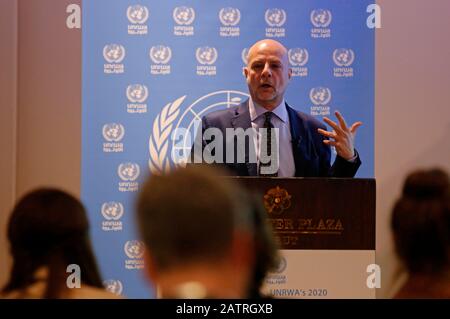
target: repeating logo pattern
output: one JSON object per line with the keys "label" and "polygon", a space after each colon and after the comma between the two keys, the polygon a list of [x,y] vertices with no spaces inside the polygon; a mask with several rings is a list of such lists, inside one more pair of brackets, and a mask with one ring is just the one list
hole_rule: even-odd
{"label": "repeating logo pattern", "polygon": [[332,96],[331,91],[329,88],[323,87],[315,87],[310,90],[310,99],[313,104],[311,108],[311,115],[319,116],[323,116],[330,115],[330,108],[329,104],[331,100]]}
{"label": "repeating logo pattern", "polygon": [[169,63],[172,57],[172,51],[170,47],[162,45],[159,45],[151,47],[149,54],[151,60],[154,64],[151,67],[151,74],[156,75],[167,75],[171,73],[171,67]]}
{"label": "repeating logo pattern", "polygon": [[124,250],[126,257],[128,257],[129,258],[125,260],[125,268],[129,270],[135,270],[142,269],[144,266],[143,255],[144,255],[145,247],[143,242],[136,240],[131,240],[126,242],[124,246]]}
{"label": "repeating logo pattern", "polygon": [[180,7],[176,7],[173,12],[173,18],[178,25],[190,25],[194,22],[195,18],[195,12],[193,8],[191,7],[182,6]]}
{"label": "repeating logo pattern", "polygon": [[125,56],[125,49],[122,45],[116,44],[109,44],[104,47],[103,51],[103,55],[105,59],[108,63],[120,63],[124,60]]}
{"label": "repeating logo pattern", "polygon": [[306,49],[298,48],[288,49],[288,56],[291,66],[303,66],[308,62],[309,58],[309,54],[307,50]]}
{"label": "repeating logo pattern", "polygon": [[121,219],[124,213],[124,208],[121,202],[107,202],[103,204],[101,208],[101,212],[104,218],[109,221],[112,220],[116,221]]}
{"label": "repeating logo pattern", "polygon": [[125,130],[122,124],[114,123],[110,123],[104,125],[102,130],[103,136],[107,141],[112,142],[120,142],[125,134]]}
{"label": "repeating logo pattern", "polygon": [[144,253],[144,246],[143,242],[136,240],[130,240],[125,243],[124,247],[124,251],[127,257],[131,258],[132,259],[140,259],[143,257]]}
{"label": "repeating logo pattern", "polygon": [[126,95],[129,102],[127,105],[127,113],[147,113],[147,105],[146,103],[149,93],[147,86],[143,84],[129,84],[126,89]]}
{"label": "repeating logo pattern", "polygon": [[346,77],[353,77],[354,71],[352,66],[354,62],[355,58],[355,54],[353,50],[345,48],[342,48],[334,50],[333,55],[333,60],[336,66],[333,71],[335,77],[339,78]]}
{"label": "repeating logo pattern", "polygon": [[167,46],[160,45],[156,46],[153,46],[150,50],[150,57],[154,64],[167,64],[170,60],[172,56],[172,50]]}
{"label": "repeating logo pattern", "polygon": [[196,53],[196,58],[200,65],[197,66],[197,75],[204,76],[212,76],[216,75],[217,71],[216,67],[214,64],[218,57],[218,53],[216,48],[212,47],[204,46],[206,47],[201,47],[197,48]]}
{"label": "repeating logo pattern", "polygon": [[130,102],[135,103],[143,103],[147,100],[148,96],[148,90],[147,86],[140,84],[132,84],[127,87],[126,92],[127,97]]}
{"label": "repeating logo pattern", "polygon": [[238,25],[241,19],[241,14],[239,9],[230,7],[225,7],[227,8],[222,8],[219,12],[219,19],[222,25],[220,28],[220,37],[236,37],[240,36],[240,29]]}
{"label": "repeating logo pattern", "polygon": [[314,105],[326,105],[330,102],[331,98],[331,93],[330,89],[323,87],[317,87],[310,90],[310,98]]}
{"label": "repeating logo pattern", "polygon": [[128,163],[123,163],[119,165],[118,170],[118,174],[122,181],[134,181],[139,177],[140,171],[139,165],[135,163],[127,162]]}
{"label": "repeating logo pattern", "polygon": [[106,232],[111,231],[122,231],[123,227],[123,223],[122,223],[121,219],[124,213],[124,208],[122,204],[123,203],[111,201],[113,202],[107,202],[102,204],[101,211],[103,218],[104,216],[104,221],[102,221],[102,230]]}
{"label": "repeating logo pattern", "polygon": [[103,56],[106,62],[108,62],[104,64],[104,74],[120,74],[124,73],[124,65],[121,63],[124,59],[126,54],[125,49],[122,45],[116,44],[109,44],[103,47]]}
{"label": "repeating logo pattern", "polygon": [[265,20],[268,26],[266,29],[266,37],[278,38],[286,36],[286,31],[284,27],[283,27],[286,22],[287,16],[286,11],[283,9],[276,8],[272,8],[265,11]]}
{"label": "repeating logo pattern", "polygon": [[354,61],[355,57],[354,51],[350,49],[340,48],[342,49],[338,49],[334,50],[333,55],[333,60],[336,65],[340,67],[347,67],[352,65]]}
{"label": "repeating logo pattern", "polygon": [[207,47],[203,47],[197,48],[196,52],[196,56],[197,60],[200,64],[207,65],[211,65],[215,63],[218,57],[218,53],[216,49],[217,48],[205,46]]}
{"label": "repeating logo pattern", "polygon": [[108,279],[110,280],[105,280],[103,283],[103,285],[107,291],[116,295],[121,295],[123,291],[123,285],[121,281],[120,280]]}
{"label": "repeating logo pattern", "polygon": [[174,35],[184,37],[194,36],[194,26],[192,25],[195,19],[195,10],[191,7],[182,6],[176,7],[173,11],[173,18],[176,24],[174,27]]}
{"label": "repeating logo pattern", "polygon": [[241,16],[239,9],[235,8],[228,7],[226,8],[222,8],[219,12],[219,18],[222,25],[227,26],[235,26],[240,22]]}
{"label": "repeating logo pattern", "polygon": [[311,23],[317,28],[324,28],[328,27],[331,23],[332,19],[332,14],[331,14],[330,10],[318,9],[311,11]]}
{"label": "repeating logo pattern", "polygon": [[316,9],[311,11],[310,18],[313,27],[311,30],[311,37],[315,39],[331,38],[331,30],[329,27],[332,21],[332,14],[330,10],[326,9]]}
{"label": "repeating logo pattern", "polygon": [[138,5],[130,5],[127,10],[127,17],[130,23],[128,26],[128,34],[132,36],[137,35],[144,35],[148,34],[148,26],[144,23],[146,23],[149,17],[149,11],[146,6]]}
{"label": "repeating logo pattern", "polygon": [[148,20],[149,16],[149,12],[147,8],[147,7],[139,5],[132,5],[134,6],[129,6],[127,10],[127,16],[130,22],[134,24],[143,24]]}
{"label": "repeating logo pattern", "polygon": [[287,15],[286,14],[285,10],[276,8],[272,8],[274,9],[268,9],[265,13],[265,19],[268,25],[272,27],[281,27],[285,24]]}
{"label": "repeating logo pattern", "polygon": [[121,143],[125,133],[124,125],[117,123],[108,123],[103,126],[102,130],[102,134],[106,142],[103,143],[103,152],[108,153],[114,153],[123,152],[124,148],[123,143]]}

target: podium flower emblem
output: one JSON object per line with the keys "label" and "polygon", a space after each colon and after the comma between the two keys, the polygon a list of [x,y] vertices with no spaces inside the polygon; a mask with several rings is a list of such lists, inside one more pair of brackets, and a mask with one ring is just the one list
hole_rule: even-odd
{"label": "podium flower emblem", "polygon": [[291,207],[291,196],[286,189],[278,187],[274,188],[270,188],[264,196],[264,205],[266,209],[269,214],[279,214]]}

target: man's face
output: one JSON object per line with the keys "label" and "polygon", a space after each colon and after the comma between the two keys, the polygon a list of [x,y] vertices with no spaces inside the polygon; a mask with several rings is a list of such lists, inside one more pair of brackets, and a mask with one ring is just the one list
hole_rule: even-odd
{"label": "man's face", "polygon": [[288,83],[291,77],[291,70],[288,66],[288,61],[286,49],[278,42],[271,40],[264,40],[257,43],[250,49],[248,57],[248,65],[244,68],[244,72],[247,82],[250,94],[254,102],[268,109],[272,109],[277,106],[282,102]]}

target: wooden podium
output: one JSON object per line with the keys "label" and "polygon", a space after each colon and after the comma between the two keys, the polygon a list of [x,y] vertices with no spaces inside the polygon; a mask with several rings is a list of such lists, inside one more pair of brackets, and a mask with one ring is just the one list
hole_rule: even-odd
{"label": "wooden podium", "polygon": [[375,262],[375,179],[313,178],[271,178],[249,177],[229,177],[241,183],[247,188],[258,193],[266,209],[268,218],[280,247],[283,260],[278,271],[270,276],[267,283],[268,290],[274,297],[293,298],[375,298],[375,290],[368,287],[366,283],[368,276],[367,267]]}

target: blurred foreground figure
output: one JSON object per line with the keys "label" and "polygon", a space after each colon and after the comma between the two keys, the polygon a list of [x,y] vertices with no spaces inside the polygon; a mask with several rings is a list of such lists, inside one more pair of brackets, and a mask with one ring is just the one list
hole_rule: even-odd
{"label": "blurred foreground figure", "polygon": [[[1,292],[0,297],[5,298],[118,298],[103,289],[102,283],[91,246],[88,233],[89,227],[85,211],[81,203],[74,197],[62,191],[55,189],[38,189],[26,195],[16,204],[11,215],[8,226],[8,238],[13,261],[12,271],[9,281]],[[67,284],[68,277],[72,274],[72,270],[66,273],[67,267],[74,264],[80,267],[79,277],[81,284],[79,288],[69,288]]]}
{"label": "blurred foreground figure", "polygon": [[448,174],[438,169],[414,171],[406,179],[401,197],[395,204],[392,217],[392,226],[396,250],[400,258],[403,262],[409,274],[409,279],[396,295],[397,298],[450,298],[450,180]]}
{"label": "blurred foreground figure", "polygon": [[[140,194],[137,207],[138,223],[146,248],[146,269],[151,282],[155,284],[160,298],[245,298],[256,293],[267,270],[276,265],[275,260],[276,251],[271,231],[262,224],[266,222],[264,212],[256,209],[254,201],[241,186],[229,179],[219,178],[225,173],[212,167],[201,166],[178,170],[166,176],[151,176]],[[261,265],[256,265],[255,261],[261,261]]]}

